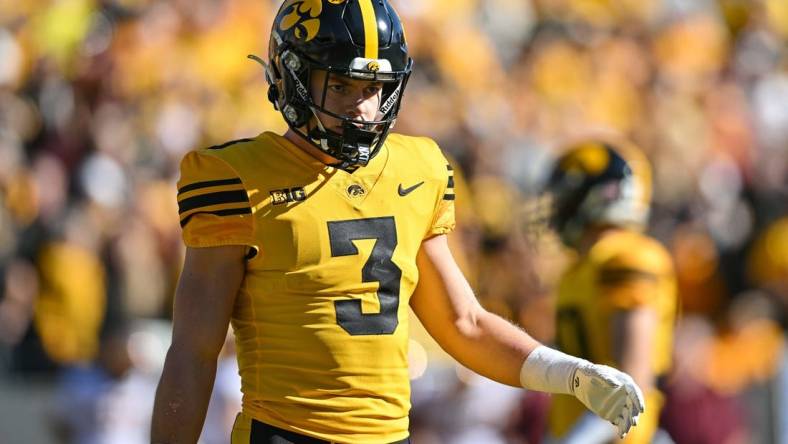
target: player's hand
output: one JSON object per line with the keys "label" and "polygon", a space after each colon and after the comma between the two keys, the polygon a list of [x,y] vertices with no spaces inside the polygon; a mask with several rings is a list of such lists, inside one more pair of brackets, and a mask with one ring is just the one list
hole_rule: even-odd
{"label": "player's hand", "polygon": [[644,411],[645,407],[644,397],[641,390],[630,376],[620,371],[608,366],[585,363],[577,368],[573,376],[572,385],[573,394],[591,411],[616,426],[618,431],[618,435],[623,438],[632,426],[637,424],[638,415]]}

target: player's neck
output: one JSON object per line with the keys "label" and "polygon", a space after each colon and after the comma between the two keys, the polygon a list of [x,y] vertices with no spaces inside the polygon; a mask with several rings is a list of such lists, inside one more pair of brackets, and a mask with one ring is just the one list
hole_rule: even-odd
{"label": "player's neck", "polygon": [[339,160],[327,154],[316,147],[310,142],[306,140],[291,129],[289,129],[283,136],[297,147],[308,154],[326,165],[332,165],[340,162]]}

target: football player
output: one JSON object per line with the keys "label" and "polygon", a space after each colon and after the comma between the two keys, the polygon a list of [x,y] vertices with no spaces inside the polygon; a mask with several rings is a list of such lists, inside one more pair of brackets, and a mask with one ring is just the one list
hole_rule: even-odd
{"label": "football player", "polygon": [[408,443],[409,386],[407,357],[408,307],[412,309],[438,343],[465,366],[504,384],[573,395],[625,434],[644,407],[641,392],[628,375],[542,346],[525,333],[481,307],[451,255],[445,235],[455,226],[453,171],[432,139],[390,134],[412,67],[401,22],[387,0],[286,0],[274,20],[266,69],[270,98],[290,126],[285,135],[269,133],[189,153],[183,158],[178,193],[180,221],[187,252],[175,299],[173,336],[155,401],[152,428],[153,443],[195,443],[199,435],[214,378],[217,356],[230,321],[235,330],[244,404],[232,431],[232,443]]}
{"label": "football player", "polygon": [[[572,145],[557,161],[547,187],[552,203],[551,224],[565,245],[576,250],[578,258],[562,273],[557,286],[557,324],[556,332],[558,348],[573,355],[618,368],[631,375],[644,390],[649,411],[639,417],[638,426],[623,441],[627,443],[650,443],[655,432],[663,399],[656,382],[669,368],[677,300],[675,276],[669,253],[658,241],[642,233],[646,225],[650,204],[650,167],[644,155],[631,145],[624,143],[614,144],[591,140]],[[587,444],[609,442],[615,439],[615,429],[589,412],[575,398],[554,395],[550,415],[550,434],[554,441]]]}

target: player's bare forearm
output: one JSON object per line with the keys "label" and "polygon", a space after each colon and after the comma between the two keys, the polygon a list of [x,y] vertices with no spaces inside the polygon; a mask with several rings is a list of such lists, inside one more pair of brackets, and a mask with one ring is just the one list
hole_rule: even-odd
{"label": "player's bare forearm", "polygon": [[473,322],[461,321],[454,332],[450,330],[446,336],[441,342],[443,347],[459,362],[473,371],[498,382],[517,387],[521,386],[520,371],[524,361],[530,352],[538,346],[538,342],[525,332],[495,314],[483,310],[475,315]]}
{"label": "player's bare forearm", "polygon": [[205,248],[188,248],[183,269],[175,296],[172,343],[167,355],[163,372],[157,391],[152,422],[151,441],[155,444],[165,444],[195,443],[199,437],[214,381],[218,355],[225,340],[236,295],[244,276],[244,246],[225,246]]}
{"label": "player's bare forearm", "polygon": [[216,360],[199,360],[190,353],[171,348],[167,355],[163,372],[156,394],[151,431],[151,443],[156,444],[169,444],[196,443],[200,435],[214,381],[216,369]]}
{"label": "player's bare forearm", "polygon": [[520,370],[527,355],[540,344],[522,330],[496,315],[485,310],[477,301],[469,285],[454,261],[446,243],[445,236],[438,236],[423,242],[417,260],[420,276],[419,282],[411,301],[411,306],[432,337],[451,355],[461,363],[475,372],[499,382],[514,386],[520,386]]}

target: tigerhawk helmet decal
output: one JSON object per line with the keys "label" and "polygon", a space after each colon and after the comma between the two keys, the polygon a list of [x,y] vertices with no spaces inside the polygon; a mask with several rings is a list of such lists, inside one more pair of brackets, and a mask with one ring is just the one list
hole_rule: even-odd
{"label": "tigerhawk helmet decal", "polygon": [[318,33],[320,26],[320,21],[319,17],[322,12],[322,1],[318,0],[288,0],[282,5],[281,10],[291,11],[282,17],[278,24],[279,31],[284,32],[293,29],[294,36],[298,39],[307,42],[313,39]]}

